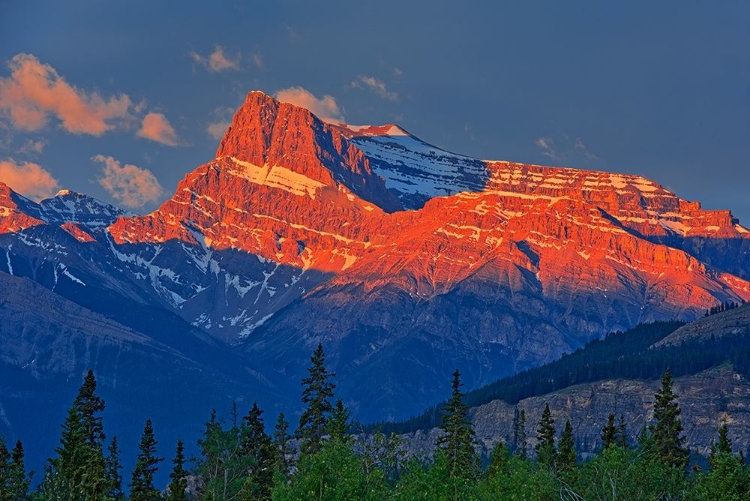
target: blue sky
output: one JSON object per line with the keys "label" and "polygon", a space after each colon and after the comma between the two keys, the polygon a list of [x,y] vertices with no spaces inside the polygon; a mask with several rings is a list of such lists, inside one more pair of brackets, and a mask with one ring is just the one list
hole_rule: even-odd
{"label": "blue sky", "polygon": [[[5,1],[0,7],[0,180],[14,180],[35,197],[65,187],[146,213],[170,195],[181,177],[212,158],[218,144],[216,134],[252,88],[274,94],[285,89],[302,88],[318,99],[330,96],[327,109],[353,124],[397,122],[412,133],[439,146],[478,157],[641,174],[708,208],[728,208],[750,226],[750,3],[742,1],[584,2],[402,2],[199,2]],[[68,108],[48,100],[71,95]],[[29,81],[43,87],[30,92]]]}

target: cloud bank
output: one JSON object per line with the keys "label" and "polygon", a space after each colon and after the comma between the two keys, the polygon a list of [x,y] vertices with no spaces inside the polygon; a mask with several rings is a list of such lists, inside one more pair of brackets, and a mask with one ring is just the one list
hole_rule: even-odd
{"label": "cloud bank", "polygon": [[302,87],[290,87],[290,88],[279,90],[274,96],[280,101],[296,105],[307,109],[324,121],[331,122],[345,122],[344,114],[337,104],[335,98],[329,95],[324,95],[321,100]]}
{"label": "cloud bank", "polygon": [[180,142],[173,128],[165,116],[160,113],[149,113],[143,118],[141,128],[136,132],[137,136],[144,138],[169,146],[178,146]]}
{"label": "cloud bank", "polygon": [[111,156],[95,155],[92,160],[103,164],[102,175],[98,180],[99,184],[114,198],[129,208],[139,208],[151,202],[157,202],[163,191],[162,187],[151,171],[129,164],[122,165]]}
{"label": "cloud bank", "polygon": [[[394,101],[398,100],[398,94],[388,90],[385,83],[373,77],[360,75],[351,84],[352,88],[367,89],[373,92],[380,97],[387,100]],[[400,69],[399,72],[400,77]]]}
{"label": "cloud bank", "polygon": [[52,176],[49,172],[36,163],[29,162],[17,163],[12,159],[0,161],[0,180],[6,184],[15,191],[27,197],[38,201],[42,199],[51,197],[54,193],[58,186],[58,182]]}
{"label": "cloud bank", "polygon": [[214,73],[231,70],[240,70],[239,60],[239,56],[232,58],[228,57],[224,52],[223,47],[217,45],[212,53],[207,56],[202,56],[195,51],[188,53],[194,62],[205,67],[210,72]]}

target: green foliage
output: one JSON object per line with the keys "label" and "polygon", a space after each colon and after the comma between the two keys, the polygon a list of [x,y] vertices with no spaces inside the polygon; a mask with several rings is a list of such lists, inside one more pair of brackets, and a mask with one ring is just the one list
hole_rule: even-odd
{"label": "green foliage", "polygon": [[698,475],[689,498],[698,501],[741,501],[750,499],[750,470],[739,457],[735,456],[730,452],[716,452],[711,459],[711,471],[705,475]]}
{"label": "green foliage", "polygon": [[463,403],[463,394],[461,390],[460,373],[457,369],[453,374],[452,387],[452,397],[445,406],[441,428],[443,434],[437,439],[437,446],[447,462],[448,473],[451,478],[473,479],[477,477],[479,472],[479,457],[475,450],[475,436],[473,428],[467,416],[468,407]]}
{"label": "green foliage", "polygon": [[292,452],[289,443],[291,437],[288,432],[289,425],[285,418],[284,412],[279,414],[274,431],[273,444],[276,455],[275,463],[277,471],[285,478],[289,475],[290,467],[290,459]]}
{"label": "green foliage", "polygon": [[542,414],[540,422],[537,429],[537,444],[535,448],[537,457],[537,462],[542,466],[549,468],[553,468],[556,460],[555,437],[554,421],[551,415],[549,404],[545,404],[544,410]]}
{"label": "green foliage", "polygon": [[121,472],[122,468],[121,459],[121,451],[118,446],[117,437],[113,435],[108,448],[108,453],[105,464],[105,476],[107,483],[107,498],[117,501],[124,500],[125,498],[122,488],[122,482],[123,478]]}
{"label": "green foliage", "polygon": [[677,402],[677,395],[672,391],[673,382],[669,369],[662,376],[661,389],[655,394],[654,413],[655,422],[650,428],[654,444],[655,452],[660,460],[667,465],[686,469],[689,459],[689,451],[683,447],[684,439],[681,435],[683,428],[679,418],[681,411]]}
{"label": "green foliage", "polygon": [[329,399],[333,397],[333,391],[336,385],[328,380],[336,375],[328,372],[324,365],[325,357],[322,345],[319,343],[311,358],[311,365],[308,369],[309,376],[302,380],[303,389],[302,396],[302,401],[306,406],[300,418],[298,431],[301,441],[301,450],[303,454],[313,454],[320,449],[325,431],[328,414],[333,410]]}
{"label": "green foliage", "polygon": [[610,413],[607,418],[607,423],[602,429],[600,437],[602,441],[602,448],[605,449],[610,446],[616,444],[618,430],[615,424],[615,415],[612,413]]}
{"label": "green foliage", "polygon": [[627,430],[625,422],[624,415],[621,414],[616,436],[615,438],[615,442],[619,447],[626,448],[628,447]]}
{"label": "green foliage", "polygon": [[270,498],[274,480],[276,453],[273,446],[271,437],[265,433],[264,421],[262,417],[263,411],[254,402],[252,408],[243,419],[243,424],[240,433],[240,445],[242,458],[247,466],[247,480],[242,490],[242,498],[249,499],[265,500]]}
{"label": "green foliage", "polygon": [[513,453],[522,458],[527,458],[527,447],[528,449],[526,430],[526,416],[525,409],[518,410],[517,406],[514,411],[513,430]]}
{"label": "green foliage", "polygon": [[538,468],[537,464],[529,459],[518,456],[511,456],[506,453],[505,458],[496,460],[503,467],[491,469],[486,478],[479,484],[477,492],[477,499],[485,500],[532,501],[549,501],[561,499],[559,483],[555,476],[553,471],[547,468]]}
{"label": "green foliage", "polygon": [[443,451],[437,451],[433,463],[426,465],[416,459],[412,459],[407,462],[400,479],[395,488],[394,499],[406,501],[458,501],[478,499],[478,484],[476,480],[452,475],[450,461]]}
{"label": "green foliage", "polygon": [[154,436],[151,420],[147,420],[145,424],[144,429],[139,445],[139,452],[134,470],[132,474],[132,479],[130,485],[130,501],[155,501],[161,499],[160,491],[155,488],[153,481],[154,476],[157,471],[157,464],[164,460],[156,456],[156,448],[157,442]]}
{"label": "green foliage", "polygon": [[351,425],[349,421],[350,417],[350,414],[343,404],[342,400],[339,398],[336,403],[328,420],[326,430],[330,440],[335,440],[344,443],[350,442],[350,438],[348,432]]}
{"label": "green foliage", "polygon": [[3,438],[0,436],[0,501],[19,501],[27,499],[31,477],[26,474],[24,456],[24,450],[21,441],[17,441],[15,446],[11,452],[9,452]]}
{"label": "green foliage", "polygon": [[576,453],[572,427],[570,421],[566,420],[564,429],[558,443],[558,448],[555,466],[558,473],[572,480],[572,473],[574,473],[576,469]]}
{"label": "green foliage", "polygon": [[718,431],[719,439],[717,443],[713,444],[711,448],[711,452],[709,458],[709,463],[711,463],[713,458],[720,454],[732,454],[732,442],[728,435],[728,428],[727,424],[726,419],[724,419],[721,426]]}
{"label": "green foliage", "polygon": [[169,476],[170,482],[168,489],[169,493],[166,499],[169,501],[187,501],[187,496],[186,492],[188,471],[185,469],[184,444],[182,440],[178,440],[176,447],[175,457],[173,460],[173,469]]}
{"label": "green foliage", "polygon": [[205,425],[203,433],[198,442],[200,454],[196,464],[195,473],[201,480],[199,491],[201,499],[214,501],[238,499],[239,494],[246,482],[246,473],[248,468],[247,459],[242,453],[240,442],[240,430],[237,425],[225,430],[222,425],[216,418],[216,413],[214,409],[209,420]]}

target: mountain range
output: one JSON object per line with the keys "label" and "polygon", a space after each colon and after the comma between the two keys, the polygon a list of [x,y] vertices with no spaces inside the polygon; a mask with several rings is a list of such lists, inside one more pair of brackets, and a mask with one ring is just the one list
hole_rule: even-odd
{"label": "mountain range", "polygon": [[706,210],[641,176],[477,159],[433,147],[397,125],[365,126],[323,122],[308,110],[250,91],[219,145],[215,158],[187,173],[172,196],[150,214],[139,216],[69,190],[36,204],[0,183],[1,364],[6,377],[0,387],[0,429],[14,436],[30,428],[22,417],[45,407],[61,414],[86,368],[94,368],[115,408],[130,410],[132,415],[158,414],[165,401],[182,409],[187,423],[197,427],[213,407],[257,400],[271,413],[298,406],[299,386],[313,348],[321,342],[345,403],[361,421],[404,419],[445,398],[450,374],[458,367],[469,389],[556,359],[607,333],[662,319],[693,320],[717,304],[750,300],[750,233],[728,210]]}

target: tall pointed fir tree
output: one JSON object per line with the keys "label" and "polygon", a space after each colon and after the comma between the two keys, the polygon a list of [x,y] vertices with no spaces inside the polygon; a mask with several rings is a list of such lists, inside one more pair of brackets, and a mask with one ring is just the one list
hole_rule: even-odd
{"label": "tall pointed fir tree", "polygon": [[524,459],[527,457],[528,449],[526,429],[526,414],[525,409],[518,410],[517,406],[514,413],[513,428],[513,454]]}
{"label": "tall pointed fir tree", "polygon": [[437,440],[437,446],[440,452],[445,455],[450,478],[472,479],[477,477],[479,470],[479,457],[474,447],[476,441],[473,428],[467,417],[468,408],[463,401],[463,394],[461,390],[460,373],[457,369],[453,374],[452,385],[452,396],[443,409],[442,420],[440,427],[443,433]]}
{"label": "tall pointed fir tree", "polygon": [[125,497],[122,488],[122,474],[121,451],[118,444],[117,437],[113,436],[107,449],[108,453],[106,459],[105,475],[108,483],[107,497],[111,499],[117,501],[125,500]]}
{"label": "tall pointed fir tree", "polygon": [[602,449],[606,449],[610,446],[615,445],[617,440],[618,430],[615,424],[615,415],[612,413],[608,414],[607,423],[602,429],[600,437],[602,441]]}
{"label": "tall pointed fir tree", "polygon": [[18,439],[10,455],[11,460],[9,474],[9,483],[8,488],[12,501],[22,501],[27,499],[31,478],[26,474],[25,465],[25,454],[22,442]]}
{"label": "tall pointed fir tree", "polygon": [[273,448],[271,437],[266,434],[264,422],[262,417],[263,411],[254,402],[252,408],[244,418],[240,436],[241,453],[248,461],[248,477],[243,488],[241,497],[245,499],[264,500],[270,499],[272,490],[276,455]]}
{"label": "tall pointed fir tree", "polygon": [[161,495],[154,485],[154,476],[158,469],[157,466],[163,459],[156,456],[156,448],[157,442],[155,438],[152,425],[151,420],[147,420],[139,444],[139,452],[133,472],[130,487],[130,501],[156,501],[161,499]]}
{"label": "tall pointed fir tree", "polygon": [[559,440],[556,461],[556,470],[559,472],[572,472],[576,466],[576,453],[574,440],[572,426],[569,420],[566,420],[563,432]]}
{"label": "tall pointed fir tree", "polygon": [[185,468],[184,444],[182,440],[178,440],[176,447],[175,457],[172,462],[173,468],[169,476],[170,480],[168,491],[167,501],[187,501],[187,480],[188,472]]}
{"label": "tall pointed fir tree", "polygon": [[538,441],[536,447],[537,460],[539,464],[550,469],[554,467],[556,457],[554,421],[548,404],[545,404],[545,408],[542,415],[537,431],[537,437]]}
{"label": "tall pointed fir tree", "polygon": [[718,442],[712,444],[708,460],[712,467],[716,464],[716,458],[720,455],[732,455],[732,441],[728,435],[728,427],[726,419],[724,419],[718,431]]}
{"label": "tall pointed fir tree", "polygon": [[654,413],[655,423],[650,426],[651,435],[657,457],[666,465],[682,468],[687,467],[689,460],[689,451],[683,446],[684,438],[681,434],[683,429],[680,419],[681,411],[677,402],[677,396],[672,390],[673,382],[668,368],[664,373],[659,391],[655,394]]}
{"label": "tall pointed fir tree", "polygon": [[624,415],[621,414],[615,440],[616,445],[624,449],[628,448],[627,431]]}
{"label": "tall pointed fir tree", "polygon": [[304,387],[302,393],[302,401],[306,406],[300,418],[298,431],[301,442],[301,453],[306,454],[313,454],[320,449],[325,431],[328,416],[332,410],[331,400],[336,385],[329,380],[336,375],[329,373],[325,367],[325,357],[322,345],[319,343],[311,358],[312,365],[307,369],[310,376],[303,379],[301,383]]}
{"label": "tall pointed fir tree", "polygon": [[278,471],[286,478],[289,474],[290,468],[290,461],[289,459],[291,452],[289,445],[291,438],[288,431],[289,425],[285,418],[283,411],[278,416],[274,431],[273,442],[276,458],[275,464]]}
{"label": "tall pointed fir tree", "polygon": [[12,468],[11,455],[2,436],[0,436],[0,501],[12,501],[11,492],[12,480]]}
{"label": "tall pointed fir tree", "polygon": [[348,433],[350,425],[350,414],[340,398],[337,400],[327,424],[327,433],[330,439],[342,444],[348,443],[350,438]]}

